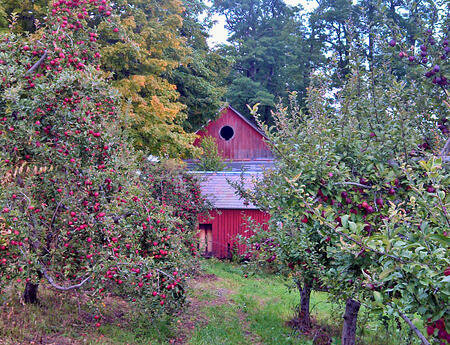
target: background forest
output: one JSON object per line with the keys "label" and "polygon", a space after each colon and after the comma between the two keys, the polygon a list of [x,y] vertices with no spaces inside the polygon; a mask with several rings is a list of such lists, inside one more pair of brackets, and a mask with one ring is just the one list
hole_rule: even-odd
{"label": "background forest", "polygon": [[[242,0],[238,1],[218,0],[208,4],[201,0],[163,1],[120,0],[113,5],[121,14],[117,21],[118,27],[113,30],[100,27],[98,40],[101,46],[102,68],[111,74],[113,83],[122,94],[129,131],[135,146],[155,155],[174,157],[188,157],[198,153],[192,145],[192,133],[217,115],[218,109],[227,102],[250,119],[249,106],[257,104],[265,122],[272,123],[271,113],[280,100],[286,101],[289,93],[296,90],[299,102],[304,108],[307,90],[312,73],[328,73],[332,78],[335,89],[341,87],[348,76],[351,45],[356,41],[370,69],[376,68],[386,53],[379,39],[396,36],[401,32],[413,46],[422,27],[432,26],[436,16],[436,8],[446,8],[445,1],[434,3],[426,1],[374,1],[324,0],[308,6],[312,10],[306,11],[300,6],[288,6],[281,0]],[[18,20],[12,31],[33,33],[44,22],[49,0],[5,0],[0,6],[0,29],[7,32],[13,12]],[[208,32],[212,25],[213,13],[224,17],[229,36],[227,43],[212,47],[207,44]],[[398,77],[405,75],[405,65],[398,63],[391,66]]]}

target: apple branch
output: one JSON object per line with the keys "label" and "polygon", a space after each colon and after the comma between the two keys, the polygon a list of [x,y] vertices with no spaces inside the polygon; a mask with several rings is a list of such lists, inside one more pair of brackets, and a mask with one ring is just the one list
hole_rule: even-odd
{"label": "apple branch", "polygon": [[159,269],[156,269],[156,271],[162,274],[175,281],[177,280],[171,275]]}
{"label": "apple branch", "polygon": [[336,233],[344,237],[351,242],[356,244],[363,250],[367,250],[381,256],[385,256],[402,263],[412,263],[412,261],[407,261],[399,257],[383,252],[377,250],[367,246],[365,246],[359,241],[358,241],[349,235],[343,232],[336,229],[333,229],[332,226],[328,223],[326,223],[327,226],[332,229]]}
{"label": "apple branch", "polygon": [[41,265],[42,269],[42,272],[44,276],[47,280],[50,285],[54,288],[58,290],[65,291],[67,291],[80,288],[81,287],[91,278],[90,276],[86,278],[83,280],[78,284],[67,286],[63,286],[57,285],[53,279],[48,273],[46,269]]}
{"label": "apple branch", "polygon": [[129,211],[121,215],[116,216],[112,216],[113,220],[115,224],[118,224],[121,219],[125,219],[133,215],[139,215],[131,211]]}
{"label": "apple branch", "polygon": [[436,195],[439,201],[439,204],[441,208],[443,214],[448,225],[450,226],[450,221],[446,208],[443,203],[443,201],[439,193],[436,193]]}
{"label": "apple branch", "polygon": [[362,188],[371,189],[372,187],[367,185],[359,184],[361,183],[351,182],[336,182],[338,183],[334,183],[334,185],[351,185],[356,186]]}
{"label": "apple branch", "polygon": [[450,154],[450,137],[446,142],[439,155],[439,156],[444,157]]}
{"label": "apple branch", "polygon": [[46,49],[45,51],[41,58],[25,73],[25,75],[29,74],[36,70],[43,62],[46,58],[48,54]]}
{"label": "apple branch", "polygon": [[[361,249],[369,251],[381,256],[385,256],[390,258],[398,262],[405,263],[410,263],[410,261],[407,261],[397,256],[389,254],[385,252],[379,251],[373,248],[366,246],[362,243],[351,236],[337,229],[333,224],[328,221],[315,209],[306,201],[304,197],[300,195],[300,197],[305,204],[306,208],[314,214],[318,219],[320,221],[327,226],[330,230],[339,235],[345,238],[349,241],[358,245]],[[291,186],[295,191],[296,189],[289,180],[285,179]]]}
{"label": "apple branch", "polygon": [[402,317],[402,318],[410,327],[416,334],[420,339],[424,345],[431,345],[430,343],[420,331],[405,314],[398,310],[399,315]]}
{"label": "apple branch", "polygon": [[57,205],[57,206],[53,214],[50,225],[50,228],[53,229],[53,226],[56,219],[57,212],[58,212],[60,207],[61,207],[63,200],[62,198]]}

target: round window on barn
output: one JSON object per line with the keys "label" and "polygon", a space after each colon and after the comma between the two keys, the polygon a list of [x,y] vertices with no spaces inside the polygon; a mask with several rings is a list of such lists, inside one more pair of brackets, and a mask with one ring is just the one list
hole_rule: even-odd
{"label": "round window on barn", "polygon": [[234,130],[231,126],[225,125],[227,126],[223,126],[220,130],[220,134],[221,138],[227,141],[231,140],[233,138],[234,134]]}

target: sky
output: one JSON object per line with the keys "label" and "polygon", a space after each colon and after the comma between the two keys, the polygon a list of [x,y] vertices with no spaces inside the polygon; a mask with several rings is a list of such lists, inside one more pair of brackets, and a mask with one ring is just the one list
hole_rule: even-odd
{"label": "sky", "polygon": [[[216,21],[216,23],[210,31],[210,37],[208,41],[209,46],[212,47],[218,44],[226,43],[228,31],[225,28],[225,17],[215,14],[212,19]],[[285,3],[289,5],[296,5],[301,4],[306,9],[310,9],[315,6],[312,1],[304,0],[284,0]]]}

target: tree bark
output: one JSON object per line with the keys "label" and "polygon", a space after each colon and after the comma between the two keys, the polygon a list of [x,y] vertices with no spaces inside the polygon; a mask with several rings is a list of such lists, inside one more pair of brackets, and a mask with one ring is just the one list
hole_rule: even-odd
{"label": "tree bark", "polygon": [[354,300],[350,298],[346,302],[346,307],[345,312],[343,317],[344,321],[342,332],[341,345],[356,345],[356,328],[357,318],[360,307],[360,302]]}
{"label": "tree bark", "polygon": [[306,332],[311,329],[310,306],[311,282],[307,280],[303,283],[303,288],[299,281],[297,282],[297,286],[299,290],[300,294],[300,306],[298,314],[298,327],[301,332]]}
{"label": "tree bark", "polygon": [[27,281],[25,288],[23,296],[25,303],[27,303],[32,304],[37,303],[38,299],[37,300],[37,295],[39,284],[35,284],[28,282]]}

